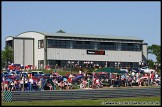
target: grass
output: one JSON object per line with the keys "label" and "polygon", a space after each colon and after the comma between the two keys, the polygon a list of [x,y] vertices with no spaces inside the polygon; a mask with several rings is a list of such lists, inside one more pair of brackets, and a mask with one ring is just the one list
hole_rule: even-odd
{"label": "grass", "polygon": [[[65,74],[70,73],[70,71],[64,71],[60,69],[58,69],[55,71],[62,75],[67,75]],[[40,70],[43,71],[43,72],[48,74],[54,72],[54,69],[50,69],[52,70]],[[31,70],[34,71],[35,71],[35,70]],[[37,71],[38,70],[36,70],[36,71]]]}
{"label": "grass", "polygon": [[[72,100],[58,100],[36,101],[22,101],[6,102],[2,102],[2,106],[63,106],[61,105],[66,106],[102,106],[106,105],[107,106],[111,106],[113,105],[112,102],[117,102],[115,103],[124,102],[128,102],[132,103],[130,102],[138,103],[143,102],[147,103],[147,107],[149,105],[156,106],[151,103],[153,103],[159,105],[157,106],[161,105],[160,102],[160,96],[155,96],[157,97],[153,96],[155,97],[141,97],[125,98],[114,98],[98,99],[92,100],[88,99]],[[126,106],[124,105],[118,104],[118,106]],[[111,104],[109,104],[106,102],[111,102]],[[137,104],[133,104],[136,105],[137,107]],[[130,105],[132,105],[131,103]]]}
{"label": "grass", "polygon": [[[80,70],[84,72],[86,71],[88,73],[92,73],[95,68],[71,68],[73,69],[67,68],[61,68],[57,69],[45,70],[46,69],[40,70],[43,71],[45,73],[51,73],[55,71],[53,70],[56,70],[59,74],[64,75],[67,73],[72,73],[70,72],[74,73],[78,73],[79,71]],[[32,71],[34,71],[33,69]]]}

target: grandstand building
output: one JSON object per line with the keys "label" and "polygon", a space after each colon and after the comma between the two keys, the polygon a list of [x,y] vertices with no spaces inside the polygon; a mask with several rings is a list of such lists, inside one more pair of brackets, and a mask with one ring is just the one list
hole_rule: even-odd
{"label": "grandstand building", "polygon": [[27,32],[24,32],[20,34],[15,37],[8,36],[6,39],[6,45],[8,45],[12,47],[14,51],[14,62],[12,62],[16,64],[29,65],[33,65],[37,67],[38,68],[45,68],[47,64],[51,67],[59,66],[60,67],[66,67],[70,65],[75,66],[90,66],[88,67],[97,66],[103,66],[101,67],[108,66],[115,66],[119,67],[126,66],[130,67],[131,66],[137,67],[141,64],[146,64],[147,58],[147,43],[144,43],[144,40],[142,40],[136,37],[128,36],[113,36],[101,35],[85,34],[81,34],[59,33],[46,33],[31,31]]}

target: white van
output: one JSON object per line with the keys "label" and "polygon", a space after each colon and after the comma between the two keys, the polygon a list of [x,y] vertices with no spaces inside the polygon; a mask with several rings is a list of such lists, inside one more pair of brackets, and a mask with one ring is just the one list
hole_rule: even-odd
{"label": "white van", "polygon": [[121,71],[126,71],[128,74],[128,69],[124,67],[120,68]]}
{"label": "white van", "polygon": [[145,73],[149,73],[153,72],[154,74],[155,70],[153,69],[149,69],[148,66],[144,66],[146,67],[141,67],[143,68],[139,69]]}

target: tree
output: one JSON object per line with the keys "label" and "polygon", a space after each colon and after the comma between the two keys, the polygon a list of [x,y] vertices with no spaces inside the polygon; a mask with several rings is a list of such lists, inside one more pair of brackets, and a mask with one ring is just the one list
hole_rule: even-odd
{"label": "tree", "polygon": [[149,67],[153,69],[154,68],[154,64],[153,60],[149,59],[147,60]]}
{"label": "tree", "polygon": [[161,63],[161,46],[159,45],[153,44],[150,46],[148,46],[148,54],[154,54],[156,57],[157,62],[160,63]]}
{"label": "tree", "polygon": [[66,33],[66,32],[62,30],[58,30],[60,31],[57,31],[57,33]]}
{"label": "tree", "polygon": [[2,60],[2,67],[7,67],[8,64],[12,63],[14,58],[13,53],[13,49],[9,46],[8,45],[3,49],[5,50],[2,50],[1,58]]}
{"label": "tree", "polygon": [[6,64],[6,60],[3,58],[4,50],[2,50],[1,53],[1,67],[4,68]]}

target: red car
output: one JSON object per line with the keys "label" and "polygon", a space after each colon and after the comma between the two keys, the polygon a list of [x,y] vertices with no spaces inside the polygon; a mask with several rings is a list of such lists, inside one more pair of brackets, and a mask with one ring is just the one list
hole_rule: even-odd
{"label": "red car", "polygon": [[33,65],[27,65],[26,64],[25,69],[30,69],[31,70],[35,68]]}

